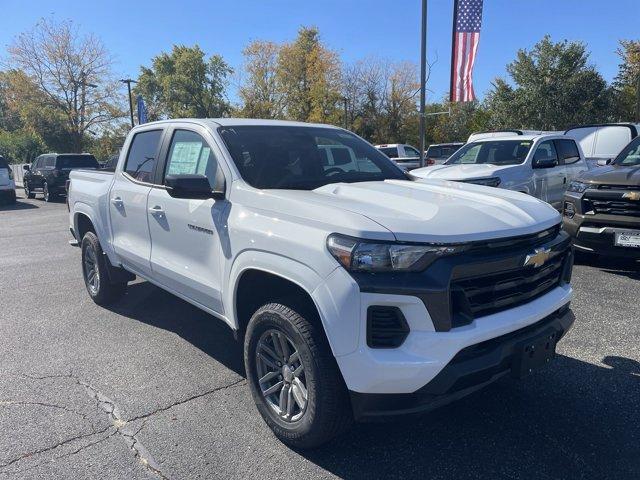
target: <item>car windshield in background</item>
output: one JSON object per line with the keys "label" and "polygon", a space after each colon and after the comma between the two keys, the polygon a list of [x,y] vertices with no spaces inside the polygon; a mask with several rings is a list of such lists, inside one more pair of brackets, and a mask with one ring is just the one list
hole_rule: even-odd
{"label": "car windshield in background", "polygon": [[219,131],[243,179],[254,188],[267,189],[290,189],[311,190],[327,184],[344,182],[348,183],[392,179],[406,179],[405,174],[383,154],[356,136],[342,130],[318,127],[284,126],[244,126],[220,127]]}
{"label": "car windshield in background", "polygon": [[99,168],[99,164],[93,155],[61,155],[57,157],[56,167],[60,169],[81,168]]}
{"label": "car windshield in background", "polygon": [[482,164],[505,165],[514,165],[523,163],[532,145],[532,141],[504,140],[495,140],[497,141],[476,142],[468,143],[462,147],[447,160],[446,165],[461,164]]}
{"label": "car windshield in background", "polygon": [[627,145],[620,153],[616,158],[614,162],[616,165],[620,165],[631,166],[640,165],[640,137],[638,137]]}

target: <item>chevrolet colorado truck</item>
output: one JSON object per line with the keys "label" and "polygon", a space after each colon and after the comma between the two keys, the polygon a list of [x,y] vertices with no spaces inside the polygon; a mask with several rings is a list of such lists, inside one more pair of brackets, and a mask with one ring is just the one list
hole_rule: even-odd
{"label": "chevrolet colorado truck", "polygon": [[575,249],[589,253],[621,257],[630,260],[640,260],[640,137],[635,137],[617,156],[610,165],[591,170],[570,183],[564,198],[563,215],[563,228],[572,236]]}
{"label": "chevrolet colorado truck", "polygon": [[[280,440],[298,448],[315,447],[343,431],[352,421],[431,409],[463,396],[505,375],[523,376],[552,360],[557,342],[575,320],[570,309],[572,256],[569,236],[560,229],[560,214],[546,203],[521,193],[441,180],[410,181],[405,172],[374,147],[348,131],[331,126],[281,121],[237,119],[182,120],[152,122],[130,130],[114,172],[73,170],[69,179],[70,230],[81,248],[81,264],[87,291],[96,304],[107,305],[125,294],[128,282],[139,276],[226,322],[243,345],[248,384],[259,413]],[[348,150],[349,161],[327,163],[327,148]]]}

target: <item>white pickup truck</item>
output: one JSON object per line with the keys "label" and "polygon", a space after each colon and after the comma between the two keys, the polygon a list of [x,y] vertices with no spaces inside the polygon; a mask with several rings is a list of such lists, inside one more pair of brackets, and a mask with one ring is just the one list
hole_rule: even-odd
{"label": "white pickup truck", "polygon": [[504,132],[495,132],[467,143],[457,151],[442,165],[411,170],[411,177],[418,178],[439,179],[471,183],[507,189],[529,194],[549,203],[560,211],[564,194],[570,182],[589,169],[583,153],[574,139],[556,134],[508,134]]}
{"label": "white pickup truck", "polygon": [[[243,343],[248,384],[260,414],[281,441],[300,448],[318,446],[346,428],[355,419],[428,410],[469,393],[504,375],[523,376],[551,360],[556,344],[574,322],[570,308],[572,256],[568,235],[560,230],[560,215],[547,204],[521,193],[447,181],[412,181],[382,153],[354,134],[340,128],[292,122],[237,119],[161,121],[133,128],[124,144],[115,172],[73,170],[69,187],[70,229],[81,248],[83,273],[89,296],[100,305],[115,301],[126,292],[127,283],[138,276],[191,303],[228,324]],[[348,149],[350,161],[326,162],[328,147]]]}

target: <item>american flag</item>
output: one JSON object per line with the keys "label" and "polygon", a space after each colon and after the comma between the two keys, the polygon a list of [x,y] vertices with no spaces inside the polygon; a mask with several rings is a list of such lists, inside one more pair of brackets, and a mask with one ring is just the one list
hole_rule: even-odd
{"label": "american flag", "polygon": [[450,96],[450,102],[471,101],[476,99],[473,87],[472,74],[478,46],[482,19],[483,0],[455,0],[452,51],[451,83]]}

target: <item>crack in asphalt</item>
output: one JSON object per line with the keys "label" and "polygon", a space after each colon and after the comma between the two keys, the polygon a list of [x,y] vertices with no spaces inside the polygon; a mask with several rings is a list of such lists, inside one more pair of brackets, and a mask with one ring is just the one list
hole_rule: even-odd
{"label": "crack in asphalt", "polygon": [[206,396],[220,391],[238,386],[246,383],[246,379],[242,378],[232,383],[219,387],[191,396],[187,398],[170,404],[170,405],[156,409],[150,412],[133,417],[127,421],[131,422],[142,419],[146,419],[152,416],[166,411],[177,406],[181,405]]}
{"label": "crack in asphalt", "polygon": [[49,408],[53,408],[63,410],[69,413],[79,416],[93,425],[91,421],[87,416],[87,415],[77,411],[69,408],[63,405],[52,404],[43,402],[33,401],[25,400],[27,401],[19,400],[0,400],[0,407],[7,406],[19,405],[28,406],[39,406]]}
{"label": "crack in asphalt", "polygon": [[[71,380],[78,385],[82,386],[90,397],[96,402],[96,407],[108,415],[111,424],[103,429],[75,436],[44,448],[22,454],[4,464],[0,464],[0,473],[18,473],[36,468],[47,463],[76,454],[86,449],[102,443],[115,435],[120,435],[141,465],[149,471],[163,480],[170,480],[169,476],[162,471],[159,465],[138,437],[150,417],[208,395],[246,383],[244,378],[223,386],[217,387],[206,391],[155,409],[150,412],[127,419],[122,416],[115,402],[103,394],[89,383],[83,381],[71,372],[67,374],[31,375],[20,373],[19,376],[34,380],[61,379]],[[107,432],[110,428],[116,428],[109,435],[84,445],[71,452],[56,456],[48,460],[21,470],[4,470],[5,468],[30,457],[51,451],[78,440]],[[78,415],[88,420],[86,415],[64,406],[42,402],[10,400],[8,401],[0,401],[0,406],[17,404],[30,405],[38,405],[53,408],[58,408]],[[133,432],[131,423],[142,420],[141,425]]]}

